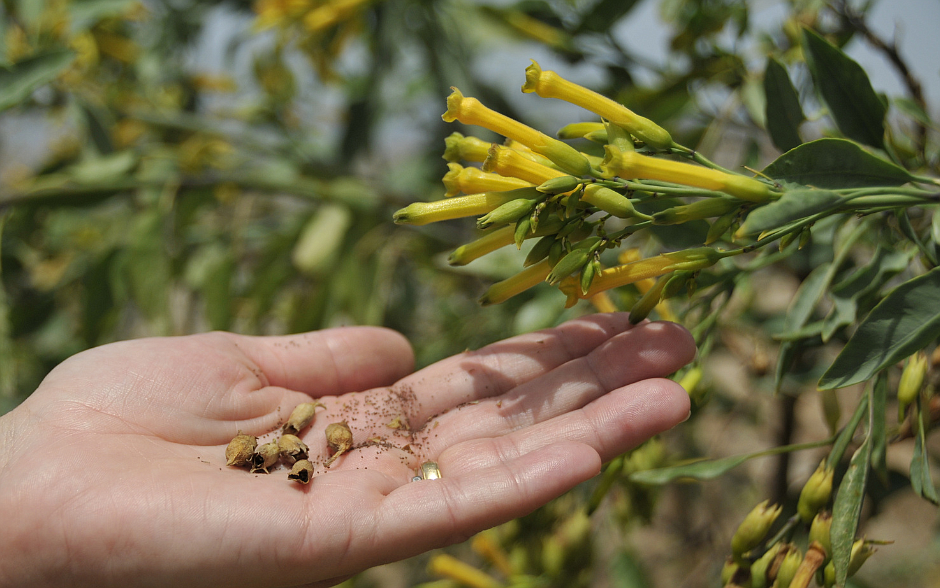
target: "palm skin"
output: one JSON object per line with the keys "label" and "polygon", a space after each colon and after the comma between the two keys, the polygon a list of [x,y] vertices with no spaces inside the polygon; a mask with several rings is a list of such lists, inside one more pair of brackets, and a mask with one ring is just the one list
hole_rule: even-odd
{"label": "palm skin", "polygon": [[[599,472],[600,464],[687,417],[688,397],[678,385],[662,378],[691,360],[696,350],[686,330],[669,323],[643,323],[632,328],[625,314],[595,315],[455,356],[412,374],[412,350],[400,335],[381,328],[351,327],[283,337],[250,337],[221,333],[123,342],[88,350],[59,365],[20,407],[0,419],[0,586],[327,586],[367,568],[466,539],[476,532],[527,513]],[[257,435],[276,430],[294,406],[313,398],[327,405],[301,437],[309,444],[317,475],[306,487],[287,480],[283,466],[263,475],[224,465],[224,447],[239,430]],[[326,469],[325,426],[342,419],[350,423],[356,447]],[[429,458],[439,463],[444,479],[410,482],[416,467]],[[396,417],[412,430],[389,428]]]}

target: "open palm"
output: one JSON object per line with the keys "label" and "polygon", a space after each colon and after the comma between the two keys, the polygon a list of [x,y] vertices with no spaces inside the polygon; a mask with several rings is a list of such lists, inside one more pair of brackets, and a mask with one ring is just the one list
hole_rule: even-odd
{"label": "open palm", "polygon": [[[400,335],[384,329],[352,327],[284,337],[248,337],[223,333],[121,342],[80,353],[56,368],[26,402],[0,420],[0,585],[135,586],[282,586],[334,584],[363,569],[465,539],[476,532],[527,513],[599,472],[601,463],[683,420],[688,414],[688,398],[678,385],[662,378],[693,358],[695,348],[686,330],[668,323],[644,323],[633,328],[624,314],[606,314],[575,320],[553,329],[505,340],[478,351],[462,353],[412,374],[412,350]],[[313,397],[326,405],[302,436],[309,446],[317,476],[306,486],[289,481],[282,466],[265,475],[225,466],[224,447],[238,431],[259,435],[276,430],[294,406]],[[356,447],[326,468],[325,426],[345,419],[352,430]],[[425,460],[438,461],[443,479],[411,482],[414,470]]]}

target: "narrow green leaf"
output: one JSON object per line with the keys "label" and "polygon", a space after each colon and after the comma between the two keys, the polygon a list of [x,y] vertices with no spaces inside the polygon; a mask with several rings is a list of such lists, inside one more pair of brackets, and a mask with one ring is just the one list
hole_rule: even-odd
{"label": "narrow green leaf", "polygon": [[871,456],[871,437],[867,437],[851,459],[848,469],[840,484],[833,506],[833,519],[830,534],[832,549],[832,557],[835,569],[837,586],[844,586],[847,578],[852,545],[854,541],[859,521]]}
{"label": "narrow green leaf", "polygon": [[8,109],[27,99],[34,90],[53,80],[67,67],[71,64],[75,57],[74,51],[66,50],[57,50],[35,55],[25,59],[7,68],[0,68],[0,112]]}
{"label": "narrow green leaf", "polygon": [[913,176],[902,168],[863,150],[857,143],[840,138],[823,138],[803,144],[783,154],[765,168],[762,173],[776,180],[828,189],[880,186],[897,186],[913,180]]}
{"label": "narrow green leaf", "polygon": [[677,479],[688,479],[705,480],[712,479],[721,475],[750,459],[814,448],[830,444],[831,438],[823,441],[781,446],[752,453],[711,460],[703,460],[672,466],[635,472],[629,476],[630,481],[638,483],[653,485],[662,485]]}
{"label": "narrow green leaf", "polygon": [[800,104],[798,95],[790,79],[784,66],[771,56],[768,60],[764,75],[763,85],[766,98],[766,127],[775,146],[782,151],[787,151],[800,145],[802,140],[799,134],[799,125],[806,119]]}
{"label": "narrow green leaf", "polygon": [[589,516],[598,508],[614,483],[621,475],[626,457],[622,455],[614,459],[607,465],[602,474],[599,482],[595,488],[588,502],[586,511]]}
{"label": "narrow green leaf", "polygon": [[887,107],[872,87],[867,74],[863,68],[839,49],[811,30],[804,28],[804,53],[813,78],[839,129],[846,137],[877,148],[884,148],[884,120]]}
{"label": "narrow green leaf", "polygon": [[843,199],[838,193],[827,190],[801,189],[786,191],[780,199],[758,208],[749,213],[738,232],[742,235],[758,235],[764,232],[839,206]]}
{"label": "narrow green leaf", "polygon": [[814,309],[822,297],[831,280],[830,263],[825,263],[818,266],[806,277],[795,295],[788,310],[784,323],[784,331],[789,332],[801,329],[812,315]]}
{"label": "narrow green leaf", "polygon": [[910,467],[910,477],[913,490],[920,496],[935,504],[940,505],[940,501],[930,473],[928,452],[926,445],[927,412],[919,397],[916,405],[918,409],[916,422],[917,430],[914,452]]}
{"label": "narrow green leaf", "polygon": [[882,370],[878,374],[871,390],[870,403],[870,427],[872,441],[871,460],[871,468],[878,476],[882,483],[887,484],[888,476],[886,461],[886,401],[888,385],[886,371]]}
{"label": "narrow green leaf", "polygon": [[903,283],[888,294],[861,323],[833,363],[823,375],[818,384],[819,389],[839,388],[865,381],[886,366],[896,362],[924,347],[940,335],[940,268],[936,268],[927,273]]}
{"label": "narrow green leaf", "polygon": [[869,399],[868,395],[864,395],[860,399],[852,416],[847,424],[838,434],[829,455],[827,459],[827,467],[834,469],[840,462],[844,453],[855,434],[855,432],[861,420],[867,413],[869,403]]}

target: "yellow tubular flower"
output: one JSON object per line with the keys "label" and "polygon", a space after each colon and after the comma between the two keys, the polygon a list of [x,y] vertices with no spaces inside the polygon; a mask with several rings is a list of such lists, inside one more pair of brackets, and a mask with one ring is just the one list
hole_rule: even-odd
{"label": "yellow tubular flower", "polygon": [[[484,306],[501,303],[510,298],[543,282],[551,270],[551,263],[547,259],[525,269],[520,273],[492,285],[479,300],[480,304]],[[575,288],[580,288],[576,284]]]}
{"label": "yellow tubular flower", "polygon": [[521,196],[514,191],[507,192],[489,192],[474,194],[431,202],[415,202],[395,212],[393,216],[394,222],[401,224],[422,225],[440,221],[479,215],[487,213],[512,200]]}
{"label": "yellow tubular flower", "polygon": [[755,179],[730,174],[696,165],[646,156],[635,152],[625,152],[611,148],[605,145],[606,156],[601,167],[605,173],[633,179],[644,179],[664,181],[711,190],[721,191],[751,202],[764,202],[774,197],[770,187]]}
{"label": "yellow tubular flower", "polygon": [[503,176],[518,178],[534,185],[540,185],[549,179],[569,175],[562,171],[553,169],[532,161],[513,149],[494,144],[489,148],[489,154],[483,165],[483,171],[494,172]]}
{"label": "yellow tubular flower", "polygon": [[673,145],[673,140],[667,131],[652,121],[633,112],[621,104],[563,78],[553,71],[543,71],[534,60],[526,70],[526,81],[521,90],[526,93],[534,92],[541,97],[559,99],[576,105],[595,113],[629,132],[655,149],[666,149]]}
{"label": "yellow tubular flower", "polygon": [[598,312],[607,313],[617,312],[619,310],[613,302],[607,292],[599,292],[599,293],[591,297],[590,302]]}
{"label": "yellow tubular flower", "polygon": [[464,124],[483,127],[523,144],[537,153],[549,159],[560,167],[576,175],[590,174],[591,168],[587,159],[571,146],[506,116],[491,110],[474,98],[463,96],[457,88],[452,88],[453,92],[447,99],[447,110],[441,118],[447,122],[459,121]]}
{"label": "yellow tubular flower", "polygon": [[489,232],[480,238],[459,247],[452,252],[448,259],[448,263],[453,266],[461,266],[514,242],[514,226],[510,225]]}
{"label": "yellow tubular flower", "polygon": [[471,136],[467,137],[458,132],[454,132],[445,139],[445,150],[442,158],[449,162],[454,162],[462,160],[473,162],[482,162],[486,159],[491,143],[479,139]]}
{"label": "yellow tubular flower", "polygon": [[454,163],[448,163],[449,171],[443,178],[447,197],[453,196],[461,192],[468,194],[496,191],[505,191],[523,188],[532,187],[532,184],[518,178],[506,177],[493,173],[488,173],[476,168],[466,168]]}
{"label": "yellow tubular flower", "polygon": [[671,271],[676,261],[662,256],[656,256],[627,264],[605,269],[596,275],[587,293],[581,293],[579,279],[573,277],[565,278],[558,287],[567,297],[566,307],[571,307],[581,298],[590,298],[599,293],[613,288],[630,284],[643,280],[660,276]]}
{"label": "yellow tubular flower", "polygon": [[561,139],[576,139],[583,138],[589,134],[600,131],[605,132],[604,124],[599,122],[580,122],[578,123],[571,123],[563,127],[558,131],[557,136]]}
{"label": "yellow tubular flower", "polygon": [[439,554],[432,557],[428,565],[428,571],[433,574],[454,580],[463,585],[473,588],[501,588],[503,584],[481,570],[447,554]]}

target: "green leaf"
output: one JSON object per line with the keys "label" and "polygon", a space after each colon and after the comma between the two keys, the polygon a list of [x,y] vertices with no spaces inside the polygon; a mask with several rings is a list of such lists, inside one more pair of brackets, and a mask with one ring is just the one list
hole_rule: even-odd
{"label": "green leaf", "polygon": [[67,67],[71,64],[75,57],[75,53],[69,50],[55,50],[29,57],[7,68],[0,69],[0,113],[26,100],[34,90],[52,81]]}
{"label": "green leaf", "polygon": [[72,0],[68,5],[71,32],[75,33],[86,30],[104,18],[118,16],[126,11],[131,6],[136,3],[136,0]]}
{"label": "green leaf", "polygon": [[784,323],[784,331],[789,332],[801,329],[812,315],[814,309],[822,297],[831,280],[830,270],[831,264],[827,262],[818,266],[806,277],[795,295],[787,313]]}
{"label": "green leaf", "polygon": [[833,363],[823,375],[818,384],[819,389],[840,388],[868,380],[881,369],[906,357],[924,347],[940,335],[940,268],[936,268],[927,273],[903,283],[888,294],[861,323]]}
{"label": "green leaf", "polygon": [[800,145],[802,140],[799,134],[799,126],[806,119],[800,104],[798,95],[790,79],[784,66],[771,56],[768,61],[765,71],[763,83],[766,100],[766,127],[775,146],[782,151],[787,151]]}
{"label": "green leaf", "polygon": [[842,480],[834,502],[832,527],[830,533],[837,586],[844,586],[847,578],[849,560],[859,521],[871,456],[871,437],[867,437],[854,454],[845,475]]}
{"label": "green leaf", "polygon": [[799,189],[786,191],[780,199],[758,208],[749,213],[737,234],[744,235],[758,235],[766,231],[772,230],[794,221],[801,219],[838,207],[844,198],[837,193],[827,190]]}
{"label": "green leaf", "polygon": [[589,13],[586,14],[581,22],[576,29],[575,33],[590,32],[607,32],[621,18],[631,10],[637,4],[637,0],[600,0]]}
{"label": "green leaf", "polygon": [[881,98],[876,94],[864,69],[839,49],[811,30],[804,28],[804,51],[811,74],[839,129],[846,137],[877,148],[884,148],[884,120],[887,108]]}
{"label": "green leaf", "polygon": [[930,473],[929,464],[929,458],[926,445],[927,413],[920,398],[918,398],[917,405],[918,409],[916,422],[917,432],[914,451],[910,467],[911,484],[913,489],[916,493],[934,504],[940,505],[940,501]]}
{"label": "green leaf", "polygon": [[828,189],[880,186],[897,186],[913,180],[913,176],[902,168],[867,152],[854,142],[836,138],[823,138],[803,144],[783,154],[764,169],[762,173],[776,180]]}
{"label": "green leaf", "polygon": [[838,434],[827,459],[827,467],[833,469],[838,465],[849,444],[854,436],[859,424],[866,413],[869,405],[869,395],[864,395],[860,399],[852,416],[847,424]]}
{"label": "green leaf", "polygon": [[881,481],[886,485],[888,481],[888,472],[886,462],[886,401],[888,385],[886,371],[882,370],[878,375],[872,387],[870,405],[870,428],[872,444],[871,455],[871,468],[878,476]]}

